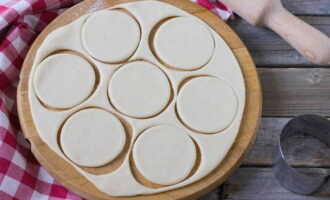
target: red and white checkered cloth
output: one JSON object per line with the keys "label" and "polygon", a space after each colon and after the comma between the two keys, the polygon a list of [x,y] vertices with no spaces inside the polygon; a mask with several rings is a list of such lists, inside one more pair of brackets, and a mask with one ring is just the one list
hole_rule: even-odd
{"label": "red and white checkered cloth", "polygon": [[[28,142],[25,140],[20,128],[17,114],[16,101],[16,92],[20,69],[26,54],[31,44],[44,27],[67,8],[82,0],[0,0],[0,200],[19,199],[17,200],[62,199],[81,199],[80,197],[70,192],[58,183],[54,179],[36,160],[32,154]],[[205,7],[225,20],[229,19],[233,14],[227,7],[217,0],[190,0]]]}

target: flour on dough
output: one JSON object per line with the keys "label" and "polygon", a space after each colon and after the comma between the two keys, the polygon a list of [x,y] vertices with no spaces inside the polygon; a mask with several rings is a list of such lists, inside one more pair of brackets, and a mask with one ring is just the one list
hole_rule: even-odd
{"label": "flour on dough", "polygon": [[238,103],[237,96],[231,87],[223,80],[212,77],[197,77],[199,78],[194,78],[186,83],[179,92],[177,102],[177,107],[178,113],[183,122],[189,127],[195,130],[205,133],[215,133],[223,130],[230,125],[237,113]]}
{"label": "flour on dough", "polygon": [[70,160],[81,166],[92,167],[96,167],[104,165],[110,162],[120,154],[124,147],[126,139],[125,131],[120,121],[111,113],[102,109],[90,108],[77,112],[66,121],[62,129],[60,139],[63,151]]}
{"label": "flour on dough", "polygon": [[75,106],[80,103],[88,97],[92,91],[94,87],[95,83],[95,73],[91,65],[85,60],[79,56],[74,55],[65,53],[58,53],[60,54],[51,55],[41,62],[37,68],[34,78],[34,88],[37,95],[40,100],[45,104],[51,107],[61,109],[67,109]]}
{"label": "flour on dough", "polygon": [[206,27],[195,19],[190,17],[175,17],[177,18],[170,19],[162,24],[156,32],[154,39],[154,47],[157,54],[160,59],[168,65],[174,68],[181,70],[194,70],[199,68],[205,65],[211,58],[213,54],[214,50],[214,42],[213,37],[207,27]]}
{"label": "flour on dough", "polygon": [[196,159],[196,149],[192,139],[182,130],[172,126],[164,125],[160,125],[148,129],[142,133],[134,144],[133,153],[134,160],[137,168],[145,178],[154,183],[162,185],[168,185],[177,183],[185,179],[193,169]]}
{"label": "flour on dough", "polygon": [[127,64],[118,69],[114,74],[110,81],[108,93],[112,104],[121,112],[127,115],[138,118],[145,118],[157,114],[164,109],[170,99],[171,91],[171,86],[164,72],[154,65],[144,61],[136,61]]}
{"label": "flour on dough", "polygon": [[92,15],[88,18],[83,26],[82,31],[82,41],[85,48],[90,55],[99,60],[104,62],[108,62],[112,63],[124,61],[132,55],[136,49],[139,43],[140,39],[140,30],[139,26],[135,20],[129,15],[119,11],[105,10]]}

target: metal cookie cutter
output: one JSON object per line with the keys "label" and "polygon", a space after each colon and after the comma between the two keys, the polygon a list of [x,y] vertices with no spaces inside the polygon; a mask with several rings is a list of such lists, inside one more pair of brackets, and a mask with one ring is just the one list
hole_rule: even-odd
{"label": "metal cookie cutter", "polygon": [[275,162],[273,168],[276,177],[283,187],[290,191],[294,193],[306,195],[314,193],[317,190],[325,183],[326,183],[330,176],[325,174],[324,175],[312,176],[302,173],[298,172],[287,163],[284,156],[281,145],[285,139],[297,133],[304,133],[314,137],[318,139],[329,147],[330,147],[330,122],[325,118],[315,115],[304,115],[294,118],[287,123],[282,130],[278,144],[275,154]]}

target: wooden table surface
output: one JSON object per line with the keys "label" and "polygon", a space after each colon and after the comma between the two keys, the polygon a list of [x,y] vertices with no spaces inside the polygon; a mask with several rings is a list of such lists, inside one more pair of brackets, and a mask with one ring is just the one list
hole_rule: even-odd
{"label": "wooden table surface", "polygon": [[[241,166],[228,181],[200,200],[218,200],[222,199],[243,200],[289,200],[330,199],[330,182],[318,195],[308,196],[302,196],[293,194],[284,189],[276,180],[272,171],[272,155],[281,130],[285,123],[293,117],[303,114],[316,114],[330,118],[330,67],[321,67],[314,65],[301,56],[281,38],[268,29],[254,27],[238,17],[229,23],[249,49],[258,68],[263,90],[263,112],[256,142],[253,148]],[[298,136],[287,142],[286,154],[292,165],[303,170],[307,167],[330,172],[330,149],[317,140],[306,136]],[[293,13],[322,31],[330,37],[330,0],[283,0],[284,6]]]}

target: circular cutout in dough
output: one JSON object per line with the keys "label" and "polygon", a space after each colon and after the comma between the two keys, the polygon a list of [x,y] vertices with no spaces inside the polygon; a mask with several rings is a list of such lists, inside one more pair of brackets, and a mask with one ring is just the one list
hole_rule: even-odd
{"label": "circular cutout in dough", "polygon": [[178,114],[183,122],[190,128],[204,133],[215,133],[223,130],[231,124],[236,114],[238,106],[238,100],[234,91],[230,85],[223,80],[212,77],[198,77],[189,81],[184,85],[179,92],[177,100],[177,108]]}
{"label": "circular cutout in dough", "polygon": [[205,25],[193,18],[189,17],[177,17],[167,21],[161,25],[155,34],[154,41],[154,48],[159,58],[169,66],[179,70],[195,70],[205,65],[211,58],[213,54],[214,50],[214,42],[213,37],[211,33]]}
{"label": "circular cutout in dough", "polygon": [[171,95],[171,86],[164,72],[154,65],[144,61],[135,61],[127,64],[118,69],[114,74],[110,81],[108,91],[109,97],[114,107],[115,107],[121,112],[129,116],[139,118],[147,118],[156,115],[164,109],[168,103]]}
{"label": "circular cutout in dough", "polygon": [[110,162],[118,156],[124,148],[126,139],[125,131],[119,119],[109,112],[101,109],[92,108],[80,111],[71,116],[65,123],[62,129],[60,140],[63,151],[70,160],[81,166],[92,167],[96,167],[104,165]]}
{"label": "circular cutout in dough", "polygon": [[41,101],[48,106],[60,109],[68,109],[77,105],[89,97],[94,88],[96,79],[94,70],[90,63],[81,57],[76,55],[64,53],[59,53],[48,57],[40,63],[36,70],[34,78],[34,87],[36,94]]}
{"label": "circular cutout in dough", "polygon": [[185,179],[190,173],[195,165],[196,159],[196,148],[193,141],[185,132],[178,128],[166,125],[161,125],[150,128],[143,132],[141,136],[139,136],[134,145],[133,150],[133,157],[137,168],[142,175],[148,180],[154,183],[162,185],[168,185],[175,184]]}
{"label": "circular cutout in dough", "polygon": [[89,17],[84,24],[82,30],[82,42],[85,48],[90,55],[96,59],[105,62],[115,63],[123,61],[127,59],[134,53],[138,46],[140,39],[140,28],[135,19],[130,16],[129,15],[119,11],[108,10],[104,10],[96,13]]}

